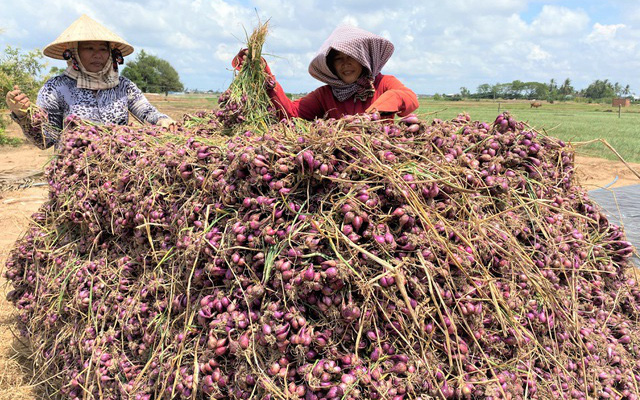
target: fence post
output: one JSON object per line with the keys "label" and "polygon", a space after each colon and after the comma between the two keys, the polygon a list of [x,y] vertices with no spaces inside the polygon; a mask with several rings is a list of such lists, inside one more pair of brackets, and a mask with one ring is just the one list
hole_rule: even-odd
{"label": "fence post", "polygon": [[619,118],[621,118],[621,106],[619,103],[619,107],[618,114]]}

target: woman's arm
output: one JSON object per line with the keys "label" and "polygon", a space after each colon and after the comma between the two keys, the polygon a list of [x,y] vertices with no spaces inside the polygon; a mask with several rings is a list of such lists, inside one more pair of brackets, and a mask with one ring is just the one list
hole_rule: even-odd
{"label": "woman's arm", "polygon": [[275,86],[273,89],[269,89],[268,93],[274,106],[279,110],[282,118],[290,118],[297,117],[309,120],[323,117],[326,111],[321,100],[319,89],[316,90],[299,99],[292,101],[286,95],[280,84],[274,78]]}
{"label": "woman's arm", "polygon": [[396,113],[401,116],[405,116],[416,110],[419,106],[417,95],[405,86],[396,78],[390,75],[385,75],[380,82],[381,88],[383,92],[371,105],[366,111],[371,112],[376,111],[382,113]]}
{"label": "woman's arm", "polygon": [[119,78],[127,85],[128,110],[139,120],[153,124],[158,124],[158,121],[165,119],[170,119],[167,115],[160,112],[148,100],[134,82],[122,77]]}
{"label": "woman's arm", "polygon": [[39,148],[45,150],[58,142],[60,133],[60,129],[55,128],[50,122],[46,113],[42,110],[38,110],[31,116],[27,115],[19,116],[13,113],[10,114],[13,121],[19,125],[27,140]]}
{"label": "woman's arm", "polygon": [[17,112],[12,109],[11,116],[12,120],[18,124],[28,140],[40,149],[46,149],[57,143],[62,127],[64,109],[62,96],[57,88],[57,80],[51,79],[43,85],[38,94],[36,102],[36,107],[32,107],[26,95],[22,94],[17,86],[13,91],[23,95],[26,100],[23,104],[28,104],[28,108]]}

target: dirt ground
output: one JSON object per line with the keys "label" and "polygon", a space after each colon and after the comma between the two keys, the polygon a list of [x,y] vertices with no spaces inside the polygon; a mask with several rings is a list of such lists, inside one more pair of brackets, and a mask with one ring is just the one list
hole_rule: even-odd
{"label": "dirt ground", "polygon": [[[2,190],[3,179],[29,178],[36,182],[43,180],[39,175],[53,155],[52,149],[43,151],[27,144],[20,147],[0,147],[0,272],[4,272],[4,264],[13,244],[27,228],[31,216],[47,198],[47,185],[18,189]],[[32,389],[37,380],[30,371],[29,361],[26,357],[27,349],[16,335],[13,317],[15,309],[6,299],[6,293],[10,289],[2,276],[0,280],[0,400],[16,400],[37,398]],[[629,167],[620,162],[615,162],[601,159],[576,156],[577,176],[580,185],[589,190],[607,186],[612,187],[640,184],[640,180]],[[17,126],[13,125],[7,130],[10,136],[20,136]],[[640,174],[640,164],[631,164],[631,168]]]}

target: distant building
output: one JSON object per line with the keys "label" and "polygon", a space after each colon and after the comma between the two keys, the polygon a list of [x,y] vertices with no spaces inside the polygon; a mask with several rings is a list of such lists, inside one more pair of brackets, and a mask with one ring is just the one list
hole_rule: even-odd
{"label": "distant building", "polygon": [[630,106],[630,99],[626,98],[614,98],[612,101],[612,106],[617,107],[619,106],[624,107]]}

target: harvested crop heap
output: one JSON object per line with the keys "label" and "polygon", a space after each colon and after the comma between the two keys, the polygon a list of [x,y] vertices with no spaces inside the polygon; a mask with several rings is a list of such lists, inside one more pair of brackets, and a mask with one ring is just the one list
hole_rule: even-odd
{"label": "harvested crop heap", "polygon": [[639,293],[628,258],[633,250],[620,229],[611,225],[573,179],[572,151],[560,141],[540,134],[503,113],[492,125],[461,116],[450,121],[421,122],[412,116],[394,125],[359,116],[336,121],[284,122],[270,126],[266,134],[247,133],[230,138],[219,135],[223,125],[212,113],[207,121],[175,134],[149,128],[70,126],[59,155],[49,168],[50,197],[12,253],[5,273],[15,287],[9,296],[20,311],[21,325],[34,346],[34,356],[54,398],[148,399],[253,398],[257,399],[574,398],[637,399],[640,385]]}

